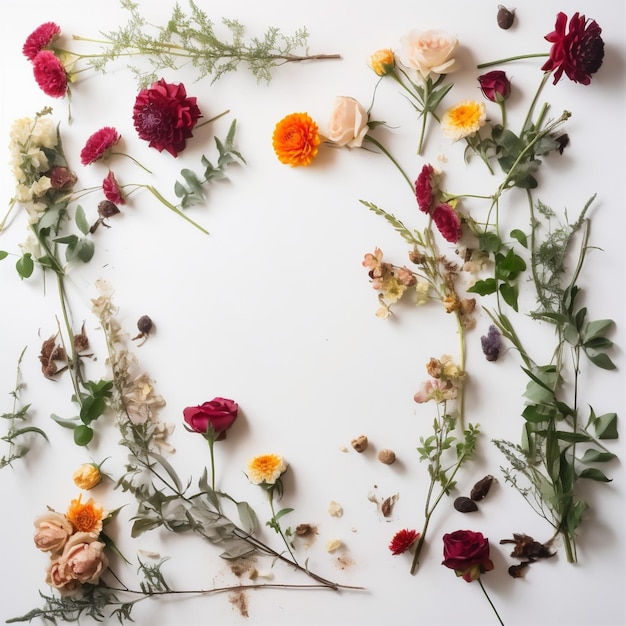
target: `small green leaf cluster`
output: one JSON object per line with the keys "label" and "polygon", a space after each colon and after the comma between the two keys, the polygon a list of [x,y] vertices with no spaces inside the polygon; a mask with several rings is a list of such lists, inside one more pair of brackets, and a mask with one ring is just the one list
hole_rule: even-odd
{"label": "small green leaf cluster", "polygon": [[201,163],[204,169],[201,176],[186,168],[181,170],[182,181],[176,181],[174,188],[174,193],[180,200],[180,208],[185,209],[203,203],[205,199],[206,191],[205,186],[217,181],[226,179],[225,168],[238,162],[245,163],[244,157],[234,148],[236,125],[236,119],[231,124],[226,138],[223,142],[215,136],[215,142],[219,154],[217,165],[213,165],[204,154],[201,159]]}

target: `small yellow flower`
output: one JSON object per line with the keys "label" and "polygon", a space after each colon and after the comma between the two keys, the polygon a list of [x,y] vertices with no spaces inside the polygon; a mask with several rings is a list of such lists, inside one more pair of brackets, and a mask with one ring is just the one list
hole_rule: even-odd
{"label": "small yellow flower", "polygon": [[381,290],[386,301],[390,303],[394,303],[398,302],[408,287],[400,281],[397,277],[392,275],[384,279],[381,284]]}
{"label": "small yellow flower", "polygon": [[249,479],[253,484],[260,484],[273,485],[287,469],[287,465],[281,456],[273,454],[267,454],[254,457],[248,463],[246,472]]}
{"label": "small yellow flower", "polygon": [[101,505],[97,504],[91,498],[85,503],[81,503],[82,494],[76,499],[72,500],[66,516],[69,520],[76,531],[90,533],[97,535],[101,532],[103,524],[103,519],[110,514]]}
{"label": "small yellow flower", "polygon": [[389,49],[382,49],[377,51],[370,56],[368,64],[377,75],[382,77],[391,74],[395,66],[395,59],[393,51]]}
{"label": "small yellow flower", "polygon": [[102,475],[98,466],[92,463],[80,465],[75,471],[73,475],[73,481],[78,488],[86,490],[90,490],[100,483],[102,479]]}
{"label": "small yellow flower", "polygon": [[455,141],[469,136],[475,133],[485,124],[486,118],[486,110],[483,103],[472,100],[464,100],[459,104],[447,110],[441,121],[441,125],[444,135]]}

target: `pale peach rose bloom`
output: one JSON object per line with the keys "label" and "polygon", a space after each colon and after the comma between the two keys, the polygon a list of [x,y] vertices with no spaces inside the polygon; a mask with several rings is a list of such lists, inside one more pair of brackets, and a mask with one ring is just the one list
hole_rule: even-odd
{"label": "pale peach rose bloom", "polygon": [[72,525],[64,515],[54,511],[49,511],[44,514],[37,517],[34,521],[36,531],[34,537],[34,541],[37,548],[45,552],[55,553],[62,551],[73,530]]}
{"label": "pale peach rose bloom", "polygon": [[368,124],[368,116],[366,111],[362,105],[354,98],[346,96],[338,96],[336,100],[330,119],[328,131],[325,138],[339,147],[361,147],[363,140],[369,129]]}
{"label": "pale peach rose bloom", "polygon": [[424,31],[414,30],[401,39],[401,48],[398,54],[401,63],[407,67],[417,70],[424,78],[428,78],[431,73],[438,74],[447,74],[456,71],[460,65],[453,56],[458,46],[458,41],[456,37],[442,30],[430,30]]}

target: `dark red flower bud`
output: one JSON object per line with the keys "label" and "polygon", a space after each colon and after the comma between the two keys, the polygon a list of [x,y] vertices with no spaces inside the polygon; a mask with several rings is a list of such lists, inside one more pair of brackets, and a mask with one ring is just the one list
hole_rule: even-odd
{"label": "dark red flower bud", "polygon": [[511,88],[511,84],[504,71],[494,70],[478,77],[480,88],[484,96],[489,100],[493,102],[500,103],[506,100],[510,94]]}

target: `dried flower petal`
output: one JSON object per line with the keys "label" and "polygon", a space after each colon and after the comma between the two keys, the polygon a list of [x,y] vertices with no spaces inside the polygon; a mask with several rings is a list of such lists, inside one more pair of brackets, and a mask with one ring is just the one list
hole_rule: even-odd
{"label": "dried flower petal", "polygon": [[412,547],[419,537],[420,535],[416,530],[402,529],[395,534],[389,546],[389,549],[394,556],[404,553]]}

